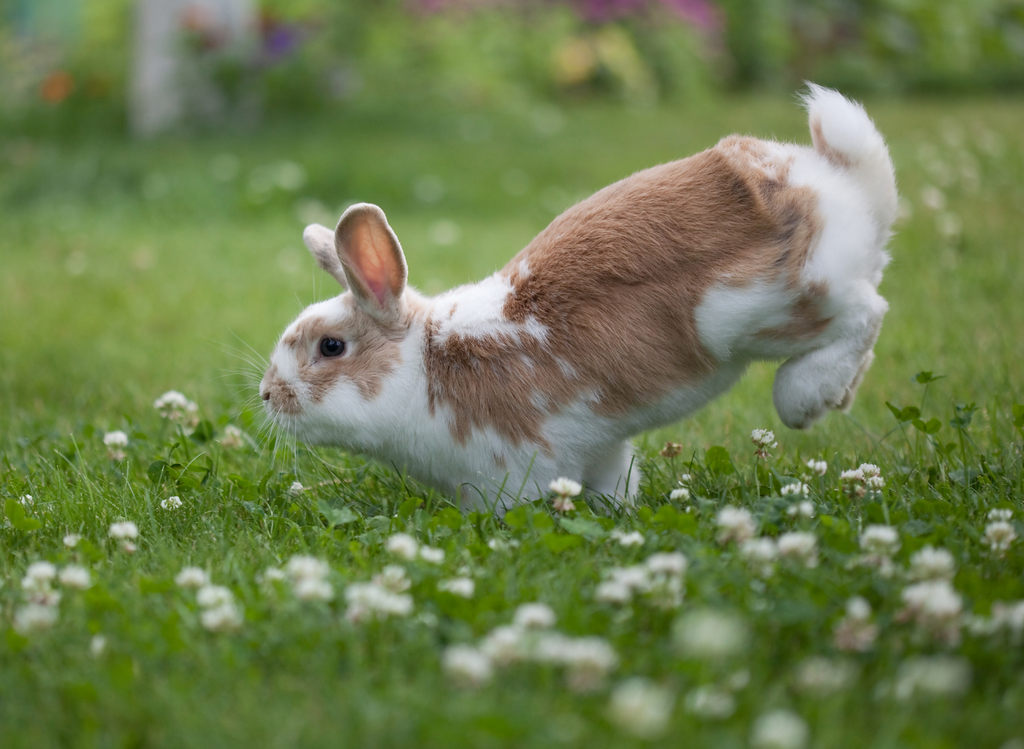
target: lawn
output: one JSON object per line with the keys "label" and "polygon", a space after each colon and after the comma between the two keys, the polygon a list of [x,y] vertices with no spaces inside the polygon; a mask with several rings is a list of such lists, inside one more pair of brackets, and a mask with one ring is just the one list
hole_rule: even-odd
{"label": "lawn", "polygon": [[[639,111],[599,104],[560,107],[510,102],[505,109],[467,110],[431,105],[413,111],[360,107],[308,122],[269,122],[259,131],[129,142],[106,136],[74,139],[5,137],[0,142],[0,502],[0,744],[7,746],[393,746],[1024,747],[1024,540],[1024,465],[1024,303],[1024,99],[879,99],[866,102],[894,157],[904,206],[881,293],[891,302],[873,364],[850,415],[835,414],[806,434],[784,429],[771,407],[772,365],[756,366],[736,389],[686,422],[638,438],[646,478],[636,514],[593,515],[583,502],[564,516],[542,497],[505,517],[463,516],[444,498],[382,466],[330,449],[296,449],[266,433],[254,395],[262,364],[282,329],[304,305],[336,293],[300,243],[305,222],[332,223],[353,200],[379,203],[402,240],[413,285],[430,294],[490,274],[571,202],[633,171],[702,150],[732,131],[808,143],[805,117],[791,98],[761,96]],[[170,389],[182,392],[197,408],[163,417],[153,402]],[[750,437],[754,429],[771,429],[778,443],[758,458]]]}

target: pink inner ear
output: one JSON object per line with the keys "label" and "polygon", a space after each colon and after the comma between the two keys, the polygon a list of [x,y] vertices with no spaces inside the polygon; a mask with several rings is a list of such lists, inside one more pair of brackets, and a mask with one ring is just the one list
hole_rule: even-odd
{"label": "pink inner ear", "polygon": [[389,262],[394,260],[392,248],[387,236],[381,236],[375,226],[363,225],[355,228],[350,245],[353,250],[351,257],[354,267],[367,289],[377,300],[381,307],[386,307],[389,297],[393,296],[392,283],[394,271]]}

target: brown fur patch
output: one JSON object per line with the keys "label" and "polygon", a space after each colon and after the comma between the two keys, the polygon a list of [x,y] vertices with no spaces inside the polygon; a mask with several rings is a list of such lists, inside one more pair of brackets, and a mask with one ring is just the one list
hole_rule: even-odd
{"label": "brown fur patch", "polygon": [[[654,403],[676,388],[700,383],[719,365],[701,343],[694,314],[708,288],[720,282],[735,287],[779,279],[797,292],[800,274],[820,230],[814,192],[786,184],[788,162],[771,163],[768,143],[734,136],[695,156],[643,171],[601,190],[559,216],[501,271],[514,288],[502,308],[506,320],[524,325],[531,318],[547,328],[547,338],[452,335],[441,339],[437,321],[427,321],[425,362],[431,408],[440,402],[452,410],[451,433],[464,443],[473,428],[491,427],[515,444],[527,441],[549,450],[540,433],[546,417],[591,392],[594,412],[612,417]],[[798,335],[827,322],[817,319],[815,299],[801,299],[794,310]],[[570,363],[574,376],[568,377],[558,362]]]}
{"label": "brown fur patch", "polygon": [[[303,318],[289,335],[282,339],[282,343],[289,346],[298,363],[298,380],[307,386],[312,403],[320,403],[337,381],[345,379],[354,382],[363,398],[370,401],[379,395],[385,379],[401,361],[398,344],[405,330],[386,328],[350,302],[348,312],[341,323],[318,317]],[[326,336],[345,341],[350,348],[343,355],[336,357],[323,357],[319,351],[319,342]]]}
{"label": "brown fur patch", "polygon": [[828,144],[823,135],[820,119],[814,119],[810,124],[810,128],[813,144],[816,152],[828,160],[834,165],[839,167],[849,169],[852,165],[850,160],[842,153],[834,149]]}
{"label": "brown fur patch", "polygon": [[791,308],[789,323],[782,326],[762,329],[756,334],[758,338],[774,340],[795,341],[811,340],[824,332],[834,318],[822,316],[820,304],[827,292],[827,286],[822,282],[816,282],[803,291]]}

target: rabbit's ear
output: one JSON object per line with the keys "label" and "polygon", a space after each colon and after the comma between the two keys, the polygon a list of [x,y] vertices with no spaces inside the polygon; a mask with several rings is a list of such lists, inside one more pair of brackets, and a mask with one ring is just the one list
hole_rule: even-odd
{"label": "rabbit's ear", "polygon": [[317,224],[311,224],[303,231],[303,241],[311,253],[316,259],[320,267],[334,277],[344,289],[348,289],[348,283],[335,246],[335,234],[327,227]]}
{"label": "rabbit's ear", "polygon": [[384,212],[375,205],[363,203],[352,206],[342,216],[335,232],[335,247],[348,283],[360,306],[371,315],[385,322],[398,320],[400,301],[407,281],[407,266],[400,243],[387,222]]}

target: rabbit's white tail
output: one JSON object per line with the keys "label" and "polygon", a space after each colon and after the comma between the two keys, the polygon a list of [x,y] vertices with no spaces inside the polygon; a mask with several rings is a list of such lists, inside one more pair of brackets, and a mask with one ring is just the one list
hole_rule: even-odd
{"label": "rabbit's white tail", "polygon": [[887,234],[897,214],[898,202],[894,170],[887,148],[882,137],[861,105],[847,99],[835,91],[808,82],[809,92],[802,97],[809,114],[809,124],[815,151],[836,166],[849,171],[861,185],[869,198],[873,215],[881,231]]}

